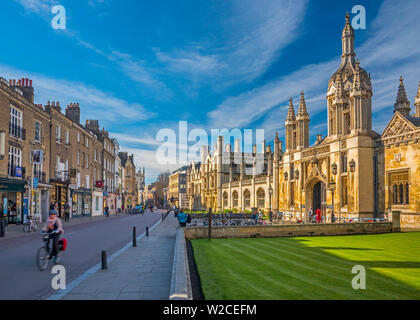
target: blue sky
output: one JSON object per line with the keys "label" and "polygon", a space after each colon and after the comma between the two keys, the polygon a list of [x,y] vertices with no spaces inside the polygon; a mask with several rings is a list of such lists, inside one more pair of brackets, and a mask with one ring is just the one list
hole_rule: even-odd
{"label": "blue sky", "polygon": [[[420,76],[420,2],[416,0],[395,1],[389,0],[348,1],[294,0],[180,1],[78,0],[2,0],[0,15],[0,26],[2,30],[2,49],[0,53],[0,75],[6,79],[28,77],[34,80],[36,104],[59,100],[64,107],[71,102],[79,102],[82,110],[82,121],[95,118],[118,139],[122,148],[134,154],[137,165],[146,167],[147,182],[151,182],[161,170],[175,169],[178,165],[160,166],[155,159],[156,133],[161,128],[178,129],[178,120],[188,120],[188,129],[199,128],[263,128],[267,142],[272,142],[276,131],[283,137],[289,97],[293,96],[297,108],[300,90],[304,90],[310,118],[311,143],[319,133],[326,134],[326,91],[329,78],[339,65],[341,50],[341,35],[345,15],[355,5],[365,5],[367,16],[367,30],[356,30],[356,52],[363,68],[372,73],[373,85],[373,127],[380,134],[391,117],[400,75],[404,76],[409,99],[413,102]],[[51,26],[51,7],[59,3],[66,8],[67,30],[54,30]]]}

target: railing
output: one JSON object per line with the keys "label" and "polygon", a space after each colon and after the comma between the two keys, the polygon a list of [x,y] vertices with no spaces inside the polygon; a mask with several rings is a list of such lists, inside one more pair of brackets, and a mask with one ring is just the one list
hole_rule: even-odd
{"label": "railing", "polygon": [[16,138],[23,140],[27,139],[26,138],[26,130],[12,122],[9,122],[9,135]]}
{"label": "railing", "polygon": [[64,182],[68,182],[69,180],[69,173],[67,172],[60,171],[56,171],[55,174],[55,180],[61,181]]}
{"label": "railing", "polygon": [[16,178],[25,179],[25,168],[8,163],[8,177]]}

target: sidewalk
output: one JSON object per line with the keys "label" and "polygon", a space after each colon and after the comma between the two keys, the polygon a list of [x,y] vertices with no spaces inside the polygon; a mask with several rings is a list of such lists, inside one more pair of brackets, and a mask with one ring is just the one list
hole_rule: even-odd
{"label": "sidewalk", "polygon": [[108,270],[99,270],[84,280],[69,291],[62,299],[65,300],[141,300],[146,299],[161,300],[168,300],[170,292],[173,258],[178,221],[171,213],[167,218],[151,231],[149,237],[144,236],[141,240],[137,241],[137,247],[130,246],[127,250],[123,252],[108,264]]}
{"label": "sidewalk", "polygon": [[[94,216],[91,220],[91,216],[83,216],[73,217],[70,221],[66,222],[62,219],[63,226],[64,228],[82,224],[94,222],[120,217],[126,214],[119,213],[121,214],[110,215],[107,219],[107,217],[103,215],[99,216]],[[23,225],[21,224],[17,225],[13,224],[9,224],[6,228],[6,236],[0,239],[8,239],[27,235],[30,233],[23,232]],[[38,233],[42,228],[46,222],[38,223]]]}

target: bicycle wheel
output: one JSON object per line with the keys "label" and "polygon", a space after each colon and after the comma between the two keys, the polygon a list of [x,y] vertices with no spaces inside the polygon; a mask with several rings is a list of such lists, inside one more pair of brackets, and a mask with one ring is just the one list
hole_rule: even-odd
{"label": "bicycle wheel", "polygon": [[32,227],[33,231],[37,232],[36,231],[38,230],[38,226],[36,222],[34,220]]}
{"label": "bicycle wheel", "polygon": [[48,266],[49,260],[48,258],[49,254],[46,247],[44,246],[40,248],[39,249],[37,253],[36,262],[38,267],[40,271],[44,271]]}
{"label": "bicycle wheel", "polygon": [[24,223],[23,226],[23,231],[26,232],[30,232],[30,227],[31,229],[30,223]]}

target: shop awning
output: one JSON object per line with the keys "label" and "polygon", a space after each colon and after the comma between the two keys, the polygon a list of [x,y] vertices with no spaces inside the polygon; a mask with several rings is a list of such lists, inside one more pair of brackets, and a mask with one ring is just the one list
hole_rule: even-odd
{"label": "shop awning", "polygon": [[24,192],[25,191],[25,187],[26,181],[22,180],[17,180],[2,178],[0,178],[0,191],[20,192]]}

